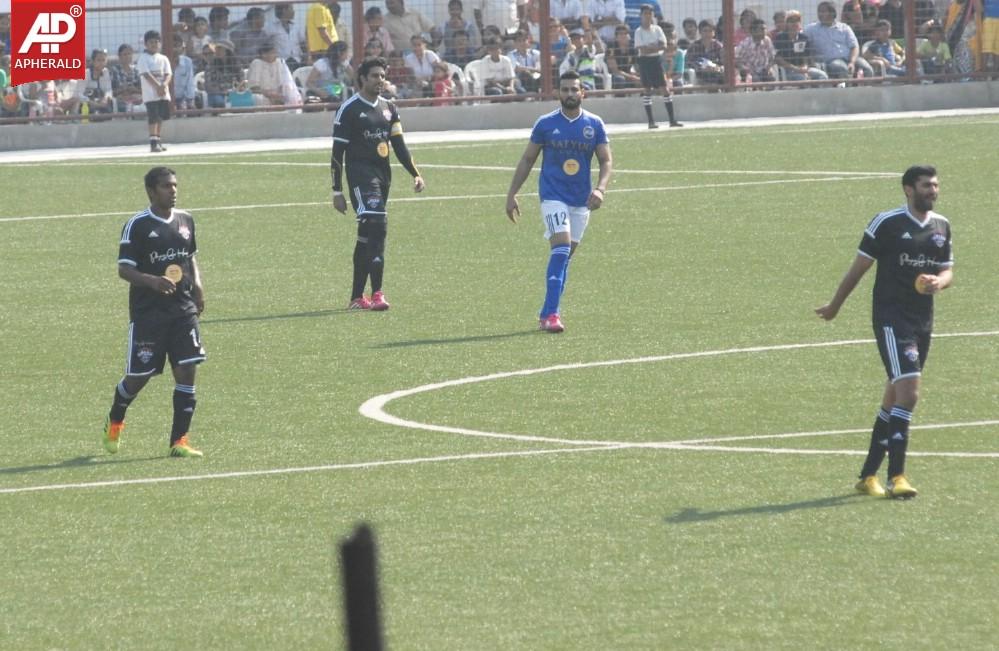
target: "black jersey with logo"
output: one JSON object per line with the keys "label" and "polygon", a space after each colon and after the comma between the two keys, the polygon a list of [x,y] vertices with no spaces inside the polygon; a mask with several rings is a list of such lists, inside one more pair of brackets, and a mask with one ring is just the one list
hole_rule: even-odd
{"label": "black jersey with logo", "polygon": [[166,276],[169,265],[179,265],[183,275],[176,292],[171,295],[165,295],[144,287],[130,286],[129,307],[131,320],[152,316],[176,316],[186,314],[197,314],[197,308],[192,297],[193,258],[197,251],[194,220],[189,213],[173,209],[168,219],[157,217],[149,208],[132,217],[124,226],[119,247],[118,263],[132,266],[141,272],[159,276]]}
{"label": "black jersey with logo", "polygon": [[878,261],[873,296],[873,318],[876,325],[886,323],[905,324],[916,329],[931,330],[933,321],[933,296],[918,293],[915,289],[915,278],[921,274],[937,274],[953,265],[950,223],[945,217],[930,211],[924,222],[920,222],[904,207],[878,214],[866,228],[858,253]]}
{"label": "black jersey with logo", "polygon": [[359,94],[355,94],[340,107],[334,120],[333,139],[345,144],[345,163],[348,185],[355,185],[365,177],[374,174],[378,176],[387,184],[391,181],[389,157],[391,137],[403,133],[398,112],[394,104],[379,96],[373,104]]}

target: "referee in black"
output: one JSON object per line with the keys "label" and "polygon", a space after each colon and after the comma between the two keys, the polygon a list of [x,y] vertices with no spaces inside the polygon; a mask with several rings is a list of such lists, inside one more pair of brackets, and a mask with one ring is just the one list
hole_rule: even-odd
{"label": "referee in black", "polygon": [[[341,213],[346,213],[342,173],[346,161],[347,191],[357,217],[358,228],[353,260],[353,285],[348,309],[388,310],[389,306],[382,290],[387,219],[386,207],[391,183],[389,143],[401,164],[414,177],[414,190],[418,193],[423,191],[425,184],[405,144],[402,127],[396,106],[379,95],[386,81],[387,61],[382,58],[368,58],[362,62],[357,71],[358,92],[342,104],[334,119],[331,170],[334,208]],[[364,296],[364,289],[370,276],[372,294],[370,298]]]}
{"label": "referee in black", "polygon": [[[888,377],[879,413],[872,432],[869,450],[856,487],[859,492],[870,495],[909,499],[918,494],[904,475],[910,420],[918,399],[920,380],[930,346],[933,321],[934,295],[951,285],[953,278],[953,261],[950,224],[947,219],[932,210],[939,195],[939,183],[935,167],[921,165],[908,168],[901,179],[907,202],[904,206],[878,214],[866,228],[856,256],[831,301],[815,310],[822,319],[832,320],[864,274],[877,262],[877,270],[873,293],[872,319],[878,347]],[[887,488],[881,486],[876,474],[887,452],[889,459]]]}

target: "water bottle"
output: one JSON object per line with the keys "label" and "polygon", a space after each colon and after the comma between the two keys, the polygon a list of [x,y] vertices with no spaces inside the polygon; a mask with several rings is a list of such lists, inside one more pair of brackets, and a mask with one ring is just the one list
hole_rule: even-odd
{"label": "water bottle", "polygon": [[84,101],[80,108],[81,119],[81,123],[85,124],[89,124],[89,117],[90,111],[89,102]]}

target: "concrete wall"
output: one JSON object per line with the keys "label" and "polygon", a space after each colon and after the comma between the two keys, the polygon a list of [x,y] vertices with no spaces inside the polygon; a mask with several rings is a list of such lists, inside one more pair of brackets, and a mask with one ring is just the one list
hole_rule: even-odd
{"label": "concrete wall", "polygon": [[[999,107],[999,81],[925,85],[837,88],[682,95],[675,98],[678,118],[692,122],[738,118],[796,116]],[[329,137],[334,114],[328,112],[300,114],[276,113],[176,119],[164,124],[164,142],[196,142],[308,137]],[[0,151],[70,147],[135,145],[147,141],[147,127],[144,120],[83,124],[21,125],[0,126]],[[554,103],[519,102],[450,107],[415,107],[402,109],[407,132],[461,129],[525,128],[531,126],[542,111],[554,107]],[[587,101],[586,107],[601,115],[607,123],[643,123],[646,118],[638,96],[626,98],[594,98]],[[656,98],[654,107],[658,118],[665,119],[661,102]]]}

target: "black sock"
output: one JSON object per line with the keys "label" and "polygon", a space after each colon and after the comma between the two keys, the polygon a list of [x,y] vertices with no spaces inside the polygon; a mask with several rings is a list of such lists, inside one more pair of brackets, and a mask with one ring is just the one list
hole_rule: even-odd
{"label": "black sock", "polygon": [[109,416],[110,420],[118,422],[124,421],[125,417],[126,411],[136,396],[128,394],[124,387],[124,379],[116,387],[115,394]]}
{"label": "black sock", "polygon": [[889,479],[905,473],[905,460],[908,442],[908,431],[912,415],[910,411],[896,405],[891,412],[889,427],[889,444],[888,453],[889,457],[888,474]]}
{"label": "black sock", "polygon": [[367,282],[368,270],[366,249],[367,247],[367,239],[363,242],[359,238],[356,243],[353,258],[353,282],[351,300],[359,298],[363,295],[365,286]]}
{"label": "black sock", "polygon": [[371,288],[373,293],[381,291],[385,264],[384,256],[386,232],[386,227],[384,223],[380,224],[376,223],[371,225],[367,250],[368,260],[368,271],[371,281]]}
{"label": "black sock", "polygon": [[177,442],[180,438],[188,433],[196,406],[195,389],[194,385],[186,385],[176,384],[173,396],[173,423],[171,433],[171,445]]}
{"label": "black sock", "polygon": [[666,97],[664,100],[665,105],[668,115],[670,124],[676,123],[673,102],[671,97]]}
{"label": "black sock", "polygon": [[648,120],[650,124],[654,123],[654,119],[652,109],[651,100],[651,96],[642,96],[643,107],[647,116]]}
{"label": "black sock", "polygon": [[889,426],[890,414],[882,408],[879,411],[873,427],[870,442],[869,450],[860,474],[861,479],[869,476],[876,475],[884,458],[887,453],[889,444]]}

